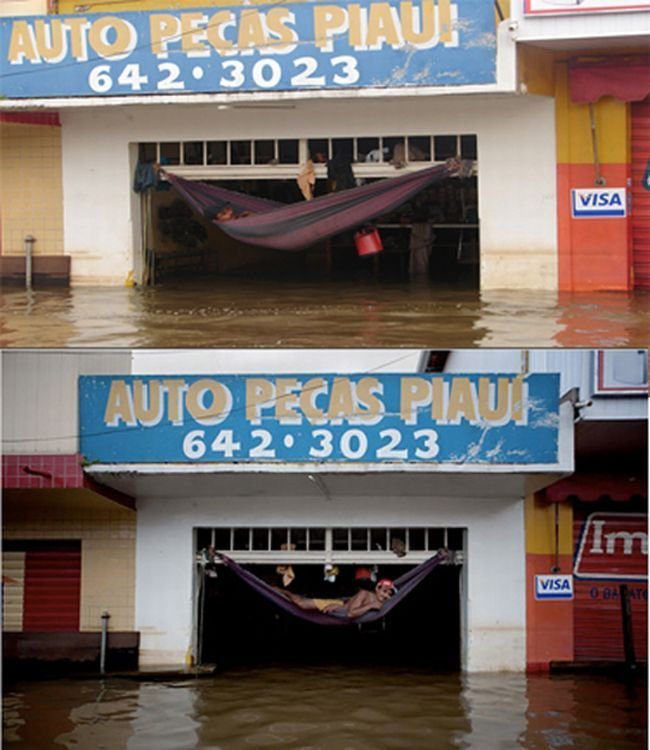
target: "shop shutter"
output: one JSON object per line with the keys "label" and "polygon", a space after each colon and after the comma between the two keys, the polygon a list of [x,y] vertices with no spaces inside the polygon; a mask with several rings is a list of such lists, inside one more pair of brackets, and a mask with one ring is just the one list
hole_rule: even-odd
{"label": "shop shutter", "polygon": [[[622,542],[617,543],[614,554],[602,554],[598,559],[592,558],[592,572],[612,575],[607,579],[580,579],[578,573],[589,574],[589,564],[581,564],[579,548],[588,513],[576,512],[574,523],[574,539],[576,554],[574,589],[574,637],[576,661],[625,661],[625,656],[619,585],[627,584],[631,599],[634,650],[637,661],[647,661],[647,580],[636,580],[640,570],[645,570],[647,554],[643,555],[641,545],[637,538],[632,554],[625,555]],[[647,517],[642,517],[638,514],[629,514],[625,527],[640,533],[647,532]],[[625,514],[596,514],[594,517],[625,518]]]}
{"label": "shop shutter", "polygon": [[650,99],[646,98],[645,101],[632,103],[631,107],[632,119],[632,200],[631,223],[633,254],[634,284],[637,289],[650,289]]}
{"label": "shop shutter", "polygon": [[81,550],[79,541],[62,545],[30,545],[26,552],[25,563],[24,598],[23,631],[39,632],[48,631],[79,631],[81,564]]}
{"label": "shop shutter", "polygon": [[23,628],[24,575],[25,571],[25,553],[21,551],[2,551],[2,630],[8,632],[20,632]]}

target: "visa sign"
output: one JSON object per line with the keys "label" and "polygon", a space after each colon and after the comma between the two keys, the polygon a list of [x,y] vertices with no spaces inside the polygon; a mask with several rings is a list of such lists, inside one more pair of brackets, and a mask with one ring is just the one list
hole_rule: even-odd
{"label": "visa sign", "polygon": [[626,216],[626,188],[588,188],[586,189],[572,189],[571,193],[572,213],[572,218],[610,218]]}
{"label": "visa sign", "polygon": [[573,577],[570,575],[535,575],[535,599],[540,600],[550,600],[573,599]]}

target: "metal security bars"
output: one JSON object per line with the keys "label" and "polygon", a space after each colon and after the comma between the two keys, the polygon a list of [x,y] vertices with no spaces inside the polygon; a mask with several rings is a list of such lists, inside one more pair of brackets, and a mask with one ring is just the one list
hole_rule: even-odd
{"label": "metal security bars", "polygon": [[418,527],[218,527],[196,529],[196,552],[212,547],[221,552],[232,554],[239,561],[248,562],[305,561],[370,562],[387,561],[396,562],[404,558],[405,563],[425,559],[441,547],[445,547],[454,552],[462,553],[464,530],[458,528]]}

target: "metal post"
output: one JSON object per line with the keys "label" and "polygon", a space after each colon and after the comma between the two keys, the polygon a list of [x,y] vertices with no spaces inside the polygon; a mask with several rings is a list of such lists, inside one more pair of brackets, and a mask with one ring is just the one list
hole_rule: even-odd
{"label": "metal post", "polygon": [[633,635],[631,606],[629,592],[627,584],[621,584],[619,588],[621,607],[624,646],[625,662],[628,669],[632,670],[636,668],[636,660]]}
{"label": "metal post", "polygon": [[108,622],[110,615],[107,611],[103,611],[101,615],[102,625],[101,633],[100,656],[100,673],[104,675],[105,670],[107,646],[108,630]]}
{"label": "metal post", "polygon": [[24,239],[25,261],[25,281],[27,290],[31,290],[32,286],[32,266],[33,246],[36,240],[32,235],[27,235]]}

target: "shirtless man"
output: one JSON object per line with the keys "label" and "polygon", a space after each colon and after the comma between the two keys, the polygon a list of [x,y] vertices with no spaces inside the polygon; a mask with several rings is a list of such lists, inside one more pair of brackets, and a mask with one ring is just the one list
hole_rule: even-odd
{"label": "shirtless man", "polygon": [[386,601],[392,597],[396,590],[393,582],[389,579],[381,579],[377,584],[374,591],[361,590],[348,599],[324,599],[304,597],[285,590],[278,589],[283,595],[302,609],[314,611],[315,610],[334,615],[347,617],[354,619],[361,616],[371,610],[380,610]]}

